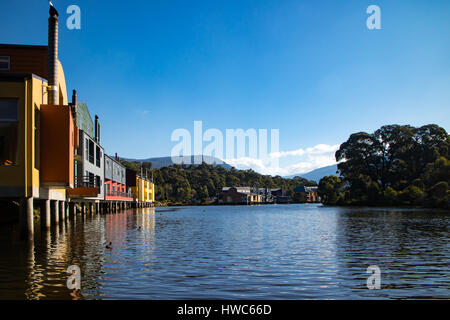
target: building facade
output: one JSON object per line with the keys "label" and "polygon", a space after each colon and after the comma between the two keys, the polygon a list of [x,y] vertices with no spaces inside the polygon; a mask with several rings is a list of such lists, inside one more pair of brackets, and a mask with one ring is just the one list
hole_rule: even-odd
{"label": "building facade", "polygon": [[155,200],[155,185],[147,178],[142,175],[137,174],[135,171],[127,168],[126,171],[126,185],[131,191],[133,195],[134,200],[136,203],[153,204]]}
{"label": "building facade", "polygon": [[[126,171],[115,162],[106,182],[105,175],[105,154],[100,139],[100,126],[97,115],[93,122],[86,104],[77,102],[77,94],[74,89],[70,103],[68,98],[64,70],[58,58],[58,12],[51,4],[48,21],[48,46],[39,46],[0,44],[0,221],[5,221],[4,216],[11,214],[16,219],[19,215],[22,234],[32,240],[34,234],[35,204],[40,207],[40,220],[43,228],[48,228],[52,224],[68,218],[68,212],[74,213],[78,210],[85,214],[84,203],[88,202],[93,213],[93,202],[97,203],[96,212],[100,209],[100,202],[105,201],[105,185],[109,183],[108,196],[120,196],[127,192],[127,198],[146,205],[154,203],[155,186],[149,179],[135,173],[131,187],[126,185],[128,181]],[[129,204],[122,199],[106,209],[124,209]],[[1,210],[4,206],[15,210]]]}
{"label": "building facade", "polygon": [[74,185],[73,166],[74,149],[78,147],[77,130],[73,117],[73,109],[68,100],[65,81],[64,71],[55,51],[57,47],[57,39],[54,35],[58,17],[51,16],[49,20],[49,46],[4,45],[0,45],[0,200],[17,200],[21,203],[20,210],[21,229],[31,236],[34,232],[34,206],[36,202],[43,207],[41,221],[44,226],[50,226],[51,212],[53,212],[52,219],[58,221],[65,208],[66,190]]}
{"label": "building facade", "polygon": [[321,199],[318,193],[318,187],[311,187],[299,186],[294,189],[294,198],[296,202],[305,203],[317,203],[321,202]]}
{"label": "building facade", "polygon": [[257,193],[250,187],[224,187],[221,194],[218,199],[218,204],[258,204],[263,203],[263,199],[262,195]]}
{"label": "building facade", "polygon": [[105,169],[104,148],[100,145],[99,124],[98,117],[96,117],[94,124],[85,103],[77,103],[76,117],[76,121],[80,128],[84,128],[89,131],[79,130],[79,147],[75,150],[74,169],[74,174],[75,180],[73,189],[68,191],[68,195],[71,201],[90,201],[97,202],[105,199],[105,190],[104,186],[105,178]]}
{"label": "building facade", "polygon": [[108,156],[109,155],[105,155],[105,200],[110,201],[133,201],[133,195],[130,188],[127,188],[126,181],[126,167],[121,164],[118,160]]}

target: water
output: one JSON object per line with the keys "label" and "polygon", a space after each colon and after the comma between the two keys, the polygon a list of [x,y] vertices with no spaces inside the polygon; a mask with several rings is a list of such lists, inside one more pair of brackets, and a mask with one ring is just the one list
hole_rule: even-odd
{"label": "water", "polygon": [[[145,209],[129,210],[121,213],[80,217],[54,227],[48,232],[40,231],[37,224],[34,245],[18,241],[17,226],[0,226],[0,299],[384,299],[419,298],[450,299],[450,212],[400,209],[352,209],[325,207],[318,205],[273,205],[269,206],[225,206]],[[78,295],[66,288],[67,268],[71,264],[80,266],[82,274],[82,290]],[[381,268],[381,290],[369,290],[366,285],[369,275],[366,271],[371,264]],[[113,242],[112,249],[104,248],[109,241]]]}

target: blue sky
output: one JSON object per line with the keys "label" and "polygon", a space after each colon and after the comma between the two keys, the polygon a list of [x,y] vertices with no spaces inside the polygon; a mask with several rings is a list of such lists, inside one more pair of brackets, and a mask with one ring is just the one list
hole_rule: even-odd
{"label": "blue sky", "polygon": [[[53,0],[60,13],[60,58],[65,71],[68,90],[77,89],[80,101],[86,101],[92,114],[98,114],[102,125],[102,141],[107,153],[126,157],[143,158],[169,155],[175,143],[169,140],[174,129],[183,128],[193,131],[193,120],[202,120],[204,129],[216,128],[224,132],[226,128],[280,129],[280,151],[284,153],[278,170],[270,170],[249,159],[233,162],[240,168],[252,167],[263,173],[292,174],[329,164],[335,147],[345,141],[351,133],[359,131],[371,132],[385,124],[409,124],[418,126],[435,122],[449,131],[450,83],[450,2],[446,0],[334,1],[233,0],[195,1],[121,1]],[[3,0],[0,4],[0,43],[45,45],[47,41],[48,2],[44,0]],[[69,30],[65,27],[66,9],[71,3],[81,7],[81,30]],[[381,8],[382,30],[367,30],[367,6],[375,4]]]}

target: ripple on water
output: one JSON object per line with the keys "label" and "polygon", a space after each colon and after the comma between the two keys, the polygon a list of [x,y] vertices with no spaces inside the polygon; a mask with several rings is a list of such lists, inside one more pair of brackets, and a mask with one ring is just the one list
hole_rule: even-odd
{"label": "ripple on water", "polygon": [[[448,213],[438,211],[395,209],[360,209],[328,208],[317,205],[251,206],[192,207],[130,210],[121,213],[90,217],[62,224],[45,233],[37,227],[36,240],[31,247],[17,240],[17,227],[0,226],[0,299],[72,299],[71,292],[66,288],[67,266],[74,264],[79,265],[82,271],[81,299],[349,299],[450,298],[450,272],[449,267],[450,245]],[[366,270],[369,265],[378,265],[382,273],[382,290],[367,290],[366,285],[367,275]],[[104,249],[109,240],[113,243],[112,249]]]}

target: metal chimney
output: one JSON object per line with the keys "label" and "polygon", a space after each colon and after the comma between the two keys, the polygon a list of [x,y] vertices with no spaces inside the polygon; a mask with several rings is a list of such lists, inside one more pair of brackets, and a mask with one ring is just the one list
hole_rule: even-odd
{"label": "metal chimney", "polygon": [[94,127],[95,133],[94,132],[95,138],[95,140],[98,144],[99,142],[99,122],[98,118],[99,119],[97,115],[95,115],[95,129]]}
{"label": "metal chimney", "polygon": [[77,91],[75,90],[73,90],[72,99],[72,115],[75,120],[76,123],[77,107]]}
{"label": "metal chimney", "polygon": [[48,93],[48,104],[58,104],[58,72],[57,68],[58,52],[58,17],[59,15],[56,9],[51,4],[49,12],[50,16],[48,20],[48,84],[49,88]]}

